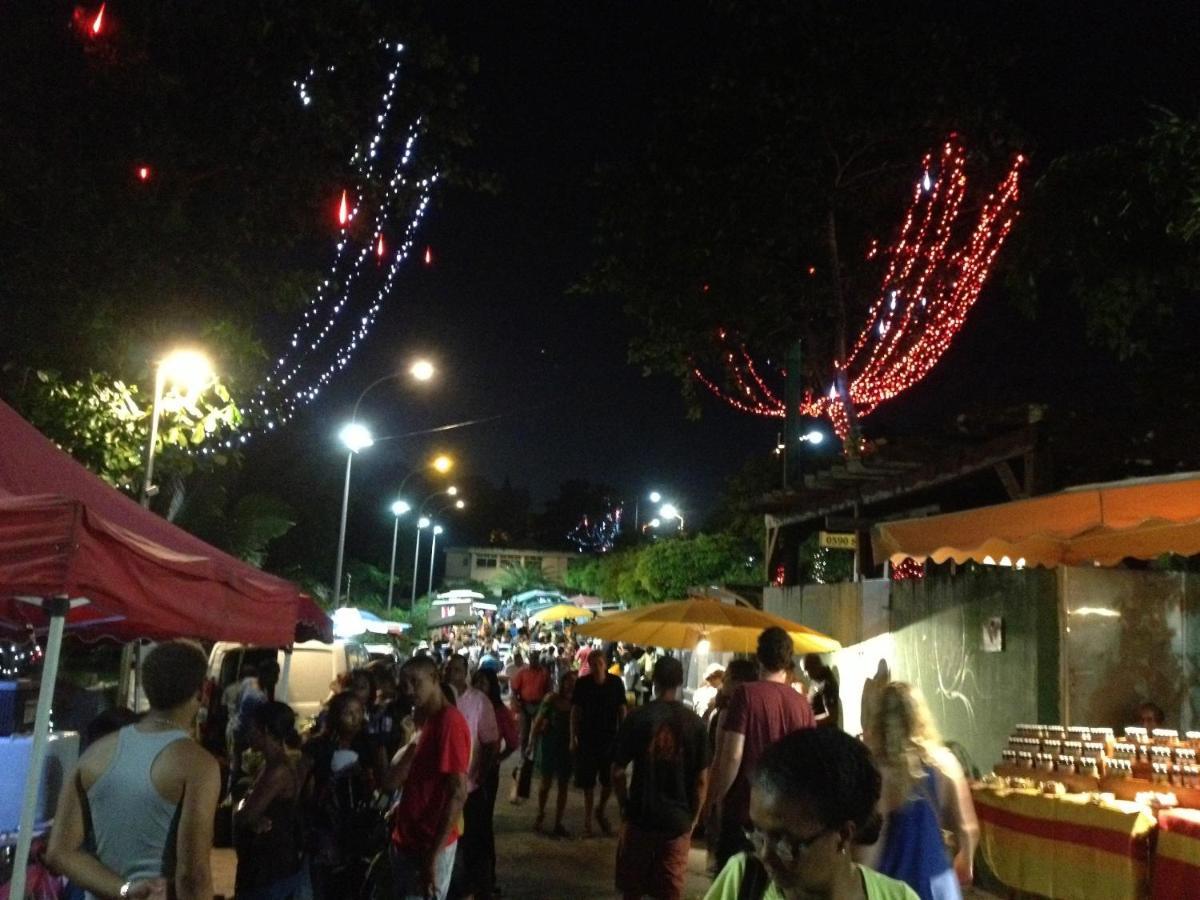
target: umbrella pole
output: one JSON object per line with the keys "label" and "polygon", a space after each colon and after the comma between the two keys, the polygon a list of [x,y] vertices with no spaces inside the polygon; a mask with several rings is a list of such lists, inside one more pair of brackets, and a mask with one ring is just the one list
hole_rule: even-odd
{"label": "umbrella pole", "polygon": [[[70,605],[66,597],[46,598],[42,605],[50,620],[46,651],[39,689],[30,762],[25,781],[18,834],[18,840],[9,896],[18,900],[25,897],[26,873],[33,836],[34,816],[48,741],[51,708],[59,663],[66,615]],[[64,785],[63,790],[71,790],[71,785]]]}
{"label": "umbrella pole", "polygon": [[283,648],[284,659],[279,682],[276,689],[276,698],[279,702],[288,703],[289,699],[289,688],[290,672],[293,656],[293,645],[289,644],[287,647]]}

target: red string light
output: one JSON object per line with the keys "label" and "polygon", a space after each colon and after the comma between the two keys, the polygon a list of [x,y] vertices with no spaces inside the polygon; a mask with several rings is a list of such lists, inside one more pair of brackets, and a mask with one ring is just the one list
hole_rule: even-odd
{"label": "red string light", "polygon": [[338,209],[338,223],[340,227],[345,227],[349,220],[349,209],[347,191],[343,189]]}
{"label": "red string light", "polygon": [[384,238],[382,231],[379,235],[376,248],[377,259],[381,261],[384,257],[386,252]]}
{"label": "red string light", "polygon": [[137,166],[136,173],[138,180],[144,183],[149,181],[152,173],[150,167],[145,165]]}
{"label": "red string light", "polygon": [[98,36],[101,34],[103,27],[106,3],[102,3],[90,25],[90,31],[93,36]]}
{"label": "red string light", "polygon": [[[877,295],[847,359],[836,364],[831,382],[849,384],[848,398],[842,396],[836,386],[823,395],[807,395],[800,408],[801,415],[828,418],[839,436],[844,438],[849,429],[848,399],[859,419],[869,416],[880,404],[899,395],[922,380],[946,352],[987,282],[996,258],[1018,215],[1020,169],[1025,159],[1018,155],[1006,176],[982,206],[975,226],[966,233],[960,219],[966,194],[965,154],[954,135],[946,142],[939,157],[927,153],[896,241],[887,252],[888,264]],[[785,406],[756,373],[752,359],[743,347],[737,355],[725,345],[723,354],[728,383],[735,391],[729,392],[695,368],[695,377],[716,396],[740,411],[762,416],[785,417]],[[881,252],[873,241],[867,258]],[[717,335],[726,344],[724,328]]]}
{"label": "red string light", "polygon": [[427,246],[424,256],[424,262],[426,266],[432,265],[433,259],[432,249],[431,246]]}
{"label": "red string light", "polygon": [[917,580],[923,579],[925,574],[924,564],[908,557],[892,568],[891,579],[894,581]]}

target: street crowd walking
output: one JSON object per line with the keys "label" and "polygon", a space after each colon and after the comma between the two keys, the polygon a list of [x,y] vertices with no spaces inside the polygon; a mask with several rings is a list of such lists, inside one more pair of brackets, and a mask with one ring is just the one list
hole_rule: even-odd
{"label": "street crowd walking", "polygon": [[[862,741],[840,731],[836,674],[817,656],[802,661],[810,683],[797,681],[792,636],[778,627],[760,633],[754,658],[710,664],[687,689],[685,659],[658,648],[577,643],[567,629],[530,631],[501,619],[484,632],[448,632],[432,646],[424,642],[401,667],[377,663],[338,682],[313,723],[298,723],[290,707],[274,699],[275,662],[241,675],[239,689],[220,698],[238,719],[228,730],[229,778],[222,779],[217,760],[189,737],[205,681],[206,659],[198,646],[180,640],[159,645],[146,657],[144,678],[151,713],[88,746],[61,801],[47,863],[95,897],[210,897],[213,823],[224,792],[237,852],[236,897],[256,900],[355,898],[490,898],[527,896],[516,878],[499,885],[494,822],[504,759],[514,761],[506,803],[530,806],[525,820],[531,840],[555,841],[612,839],[610,885],[622,897],[684,898],[691,849],[708,850],[711,900],[807,897],[952,900],[973,875],[970,863],[979,834],[962,770],[936,736],[918,692],[900,683],[885,687]],[[582,820],[564,821],[572,788],[582,796]]]}

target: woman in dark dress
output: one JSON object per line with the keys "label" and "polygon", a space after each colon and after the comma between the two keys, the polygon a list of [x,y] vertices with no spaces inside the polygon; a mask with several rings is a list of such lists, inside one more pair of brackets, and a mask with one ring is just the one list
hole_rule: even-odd
{"label": "woman in dark dress", "polygon": [[299,814],[299,781],[296,769],[287,752],[288,744],[297,740],[294,713],[285,703],[269,701],[254,708],[249,725],[248,737],[250,746],[263,757],[263,765],[249,792],[239,804],[234,817],[235,839],[238,861],[235,886],[236,900],[287,900],[295,895],[300,886],[302,865]]}

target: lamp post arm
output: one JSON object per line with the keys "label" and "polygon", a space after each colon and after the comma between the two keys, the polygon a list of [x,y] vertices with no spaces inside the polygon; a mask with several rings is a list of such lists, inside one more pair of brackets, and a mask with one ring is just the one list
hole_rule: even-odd
{"label": "lamp post arm", "polygon": [[366,394],[381,383],[390,380],[395,380],[401,376],[397,373],[391,373],[376,380],[367,386],[359,395],[354,405],[352,412],[351,421],[356,421],[359,407]]}

